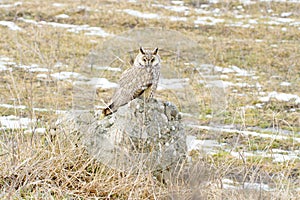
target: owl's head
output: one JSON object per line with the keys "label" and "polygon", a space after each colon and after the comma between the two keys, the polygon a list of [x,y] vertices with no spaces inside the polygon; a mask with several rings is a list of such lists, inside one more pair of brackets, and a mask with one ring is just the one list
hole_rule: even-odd
{"label": "owl's head", "polygon": [[158,48],[155,48],[155,49],[151,51],[152,50],[146,50],[142,48],[144,47],[140,47],[139,53],[136,58],[134,62],[135,67],[136,66],[143,67],[152,67],[159,66],[160,62],[161,62],[160,57],[158,54]]}

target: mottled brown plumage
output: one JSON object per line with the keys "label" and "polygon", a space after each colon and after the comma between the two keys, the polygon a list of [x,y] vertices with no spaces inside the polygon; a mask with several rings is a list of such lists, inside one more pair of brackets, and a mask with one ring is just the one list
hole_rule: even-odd
{"label": "mottled brown plumage", "polygon": [[160,74],[161,61],[158,52],[158,48],[154,49],[153,51],[149,50],[144,50],[141,46],[140,51],[135,60],[132,67],[123,72],[119,81],[119,86],[116,90],[111,100],[111,104],[102,111],[105,116],[114,112],[121,106],[126,104],[133,99],[137,98],[143,94],[145,94],[146,98],[152,98],[155,91],[157,87]]}

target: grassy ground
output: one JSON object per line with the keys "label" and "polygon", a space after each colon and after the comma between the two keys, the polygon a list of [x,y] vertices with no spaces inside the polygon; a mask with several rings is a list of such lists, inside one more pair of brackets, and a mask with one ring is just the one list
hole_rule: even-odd
{"label": "grassy ground", "polygon": [[[268,152],[278,149],[299,152],[299,143],[293,137],[299,137],[300,126],[299,105],[292,101],[284,102],[273,100],[263,104],[260,109],[243,109],[247,106],[254,106],[261,103],[258,98],[259,92],[278,92],[300,95],[299,89],[300,81],[300,36],[299,25],[271,25],[267,23],[283,13],[293,12],[289,18],[300,21],[300,4],[268,2],[242,6],[245,11],[240,11],[244,16],[248,15],[256,19],[258,23],[251,28],[229,26],[225,24],[243,21],[247,22],[247,17],[240,19],[235,17],[234,10],[239,10],[240,1],[228,1],[224,3],[210,4],[209,11],[220,9],[221,16],[215,17],[225,19],[226,23],[219,23],[215,25],[201,25],[195,26],[194,21],[200,16],[206,16],[197,12],[206,1],[184,1],[190,10],[185,22],[173,22],[169,20],[139,18],[127,14],[121,10],[132,9],[147,13],[157,13],[162,16],[187,17],[184,13],[153,6],[157,1],[140,1],[134,3],[114,1],[40,1],[27,0],[20,5],[16,4],[8,8],[0,7],[0,21],[13,21],[23,30],[15,31],[0,25],[0,56],[9,57],[15,63],[25,65],[37,64],[54,72],[68,71],[81,73],[89,52],[102,44],[108,38],[69,32],[65,29],[44,25],[39,26],[21,21],[20,18],[42,21],[102,27],[106,32],[116,35],[133,28],[156,27],[180,31],[196,42],[206,54],[205,59],[211,64],[223,67],[234,66],[255,72],[257,79],[250,77],[242,77],[242,82],[250,83],[259,82],[261,86],[260,91],[255,88],[234,86],[226,91],[226,108],[213,119],[207,116],[214,114],[212,90],[199,83],[203,79],[195,66],[186,67],[183,63],[179,63],[179,68],[174,69],[182,77],[190,78],[191,89],[183,94],[172,91],[159,91],[157,97],[174,101],[182,112],[193,114],[191,121],[207,126],[213,122],[237,126],[243,129],[250,127],[262,128],[266,132],[271,128],[288,130],[291,139],[281,140],[241,135],[237,133],[202,131],[195,129],[187,130],[188,134],[196,135],[200,139],[216,139],[221,143],[226,143],[232,151],[238,151],[242,156],[238,158],[221,148],[213,155],[197,151],[191,151],[192,162],[188,164],[167,183],[163,183],[150,173],[143,171],[136,173],[119,173],[95,161],[86,151],[79,139],[76,129],[70,124],[57,122],[59,115],[55,110],[68,110],[72,108],[72,83],[68,81],[58,81],[49,76],[42,81],[37,78],[36,74],[19,68],[0,72],[0,102],[17,106],[24,105],[26,109],[0,107],[1,116],[15,115],[36,120],[31,131],[23,129],[0,129],[0,199],[7,199],[173,199],[298,199],[300,183],[299,158],[275,163],[271,158],[260,156],[243,157],[243,152],[258,150]],[[228,189],[223,179],[230,179],[242,184],[239,189]],[[268,184],[273,190],[248,188],[246,183]],[[101,76],[115,82],[121,73],[101,72]],[[233,73],[223,79],[235,83],[241,81]],[[98,90],[97,94],[105,99],[113,90]],[[39,134],[34,128],[46,127],[44,134]],[[60,14],[66,14],[71,17],[65,19],[55,18]],[[279,86],[283,81],[291,83],[289,87]],[[167,1],[158,1],[161,5],[174,5]],[[14,1],[1,1],[1,4],[12,5]],[[162,52],[162,57],[167,63],[167,53]],[[59,68],[53,68],[58,62],[64,65]],[[37,110],[33,108],[44,108],[48,111]]]}

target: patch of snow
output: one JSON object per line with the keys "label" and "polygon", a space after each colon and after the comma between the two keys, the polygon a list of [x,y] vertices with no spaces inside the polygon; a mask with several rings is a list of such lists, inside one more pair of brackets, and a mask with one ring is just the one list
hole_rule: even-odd
{"label": "patch of snow", "polygon": [[36,20],[29,19],[25,19],[21,17],[17,19],[19,20],[17,21],[22,21],[23,22],[32,24],[37,25],[38,25],[38,22],[34,21]]}
{"label": "patch of snow", "polygon": [[181,5],[172,6],[174,5],[169,6],[161,4],[152,4],[153,7],[161,8],[172,11],[177,12],[185,12],[185,14],[188,14],[189,8],[185,6]]}
{"label": "patch of snow", "polygon": [[57,68],[67,67],[69,66],[60,62],[56,62],[58,63],[54,63],[56,64],[52,67]]}
{"label": "patch of snow", "polygon": [[37,64],[34,64],[30,65],[17,65],[14,67],[19,68],[26,70],[33,69],[31,68],[36,68],[39,66]]}
{"label": "patch of snow", "polygon": [[290,86],[292,84],[289,82],[282,82],[281,81],[280,86]]}
{"label": "patch of snow", "polygon": [[46,128],[35,128],[33,129],[29,129],[24,131],[24,134],[32,134],[33,133],[42,134],[46,133]]}
{"label": "patch of snow", "polygon": [[261,109],[262,107],[263,109],[263,104],[258,103],[254,105],[256,106],[256,107]]}
{"label": "patch of snow", "polygon": [[185,12],[189,10],[189,8],[185,6],[164,6],[165,9],[170,10],[176,12]]}
{"label": "patch of snow", "polygon": [[97,69],[98,70],[113,71],[121,72],[122,70],[120,68],[116,68],[107,66],[94,66],[93,68]]}
{"label": "patch of snow", "polygon": [[0,25],[3,26],[7,27],[11,30],[16,31],[21,31],[22,29],[13,22],[7,21],[0,21]]}
{"label": "patch of snow", "polygon": [[240,108],[244,110],[251,109],[256,109],[256,107],[252,105],[248,105],[240,107]]}
{"label": "patch of snow", "polygon": [[11,65],[15,65],[15,62],[12,62],[10,58],[6,57],[0,56],[0,72],[3,71],[8,71],[6,70],[12,71],[12,69],[7,67],[7,66]]}
{"label": "patch of snow", "polygon": [[[22,109],[20,110],[28,109],[28,107],[24,105],[18,105],[4,104],[0,104],[0,107],[4,108],[13,109]],[[32,108],[33,111],[44,112],[55,111],[56,114],[57,112],[57,114],[66,112],[67,111],[59,110],[54,110],[43,108]]]}
{"label": "patch of snow", "polygon": [[277,154],[276,152],[276,148],[275,151],[271,150],[273,151],[269,153],[265,151],[254,151],[253,153],[247,152],[240,152],[230,151],[230,154],[233,156],[237,158],[250,157],[257,156],[268,157],[273,159],[273,162],[283,162],[291,160],[299,159],[300,157],[296,154],[299,154],[299,151],[285,151],[278,149]]}
{"label": "patch of snow", "polygon": [[40,22],[39,23],[39,24],[52,26],[55,27],[60,28],[64,28],[69,29],[66,31],[77,33],[86,29],[90,26],[86,25],[81,25],[65,24],[53,22],[48,22],[42,21]]}
{"label": "patch of snow", "polygon": [[197,17],[197,18],[194,22],[194,24],[199,25],[199,24],[204,25],[216,25],[218,23],[224,23],[225,21],[224,19],[220,19],[208,16],[204,16],[202,17]]}
{"label": "patch of snow", "polygon": [[[296,21],[298,22],[293,22],[288,25],[292,26],[300,26],[300,21]],[[299,28],[298,27],[298,29],[299,29]]]}
{"label": "patch of snow", "polygon": [[234,181],[230,179],[224,178],[223,180],[222,178],[222,183],[233,184],[234,184]]}
{"label": "patch of snow", "polygon": [[0,8],[9,8],[13,7],[13,4],[2,4],[1,3]]}
{"label": "patch of snow", "polygon": [[273,17],[269,18],[271,20],[264,23],[266,24],[273,25],[278,25],[287,24],[291,26],[297,26],[298,22],[300,25],[300,22],[296,21],[295,20],[295,19],[280,17]]}
{"label": "patch of snow", "polygon": [[172,0],[171,3],[175,5],[178,5],[183,6],[184,5],[184,1],[176,0]]}
{"label": "patch of snow", "polygon": [[249,28],[254,28],[252,25],[248,24],[244,24],[243,22],[239,21],[240,22],[228,23],[230,24],[225,24],[225,26],[234,27]]}
{"label": "patch of snow", "polygon": [[180,79],[166,79],[160,78],[158,85],[157,90],[161,90],[176,89],[182,89],[189,85],[189,80],[188,78]]}
{"label": "patch of snow", "polygon": [[247,189],[262,190],[268,191],[272,191],[272,190],[269,186],[269,185],[262,183],[256,183],[244,182],[246,183],[242,183],[244,184],[243,188]]}
{"label": "patch of snow", "polygon": [[272,134],[267,134],[251,131],[246,131],[234,129],[221,127],[204,126],[189,124],[188,126],[193,128],[197,128],[203,130],[215,131],[219,132],[232,133],[236,133],[241,134],[246,136],[250,135],[259,137],[264,138],[278,139],[281,140],[292,139],[298,142],[300,142],[300,138],[295,137],[291,137],[280,135],[276,134],[278,133]]}
{"label": "patch of snow", "polygon": [[257,83],[256,81],[255,86],[258,90],[261,90],[262,89],[262,85],[258,82]]}
{"label": "patch of snow", "polygon": [[224,74],[231,73],[235,72],[233,69],[220,67],[218,66],[213,66],[213,71],[223,73]]}
{"label": "patch of snow", "polygon": [[194,150],[202,150],[207,153],[212,153],[213,151],[214,153],[213,148],[217,147],[221,147],[221,143],[220,145],[216,140],[198,140],[195,136],[187,135],[186,140],[187,150],[188,152]]}
{"label": "patch of snow", "polygon": [[289,17],[293,15],[293,13],[291,12],[284,12],[279,15],[282,17]]}
{"label": "patch of snow", "polygon": [[36,121],[33,119],[26,118],[14,116],[15,115],[11,115],[9,116],[0,116],[0,128],[3,129],[21,129],[26,128],[32,123]]}
{"label": "patch of snow", "polygon": [[72,84],[77,85],[90,85],[94,87],[95,88],[109,89],[116,88],[119,86],[117,85],[119,84],[108,81],[106,78],[92,78],[87,81],[76,81]]}
{"label": "patch of snow", "polygon": [[1,3],[0,8],[8,8],[20,6],[24,3],[21,2],[16,2],[13,4],[2,4]]}
{"label": "patch of snow", "polygon": [[187,135],[186,140],[187,150],[188,152],[194,150],[199,150],[201,147],[201,141],[196,139],[196,137],[194,136]]}
{"label": "patch of snow", "polygon": [[12,108],[15,109],[26,109],[26,106],[22,105],[18,105],[4,104],[0,104],[0,107],[4,108],[8,108],[8,109]]}
{"label": "patch of snow", "polygon": [[235,75],[238,76],[252,76],[255,74],[251,73],[250,73],[246,70],[240,68],[236,66],[232,65],[231,67],[230,65],[230,69],[234,70],[237,74]]}
{"label": "patch of snow", "polygon": [[292,152],[294,151],[290,151],[286,153],[288,153],[288,154],[272,153],[271,156],[273,158],[273,162],[282,162],[298,159],[300,158],[298,155],[299,155],[299,150],[298,152],[296,151]]}
{"label": "patch of snow", "polygon": [[221,9],[220,8],[216,8],[212,10],[212,14],[213,12],[215,16],[219,16],[218,15],[221,11]]}
{"label": "patch of snow", "polygon": [[206,15],[211,14],[211,11],[208,11],[204,9],[201,8],[203,7],[199,8],[198,8],[194,10],[197,14],[202,14]]}
{"label": "patch of snow", "polygon": [[53,3],[52,6],[57,7],[64,7],[65,5],[66,4],[58,3]]}
{"label": "patch of snow", "polygon": [[49,72],[49,69],[45,68],[42,68],[39,67],[35,68],[29,69],[29,72]]}
{"label": "patch of snow", "polygon": [[254,74],[253,72],[249,73],[247,70],[239,68],[240,67],[234,66],[233,65],[228,67],[228,68],[216,66],[210,65],[201,65],[201,68],[204,69],[205,69],[210,72],[218,72],[223,74],[234,73],[235,73],[236,76],[253,76]]}
{"label": "patch of snow", "polygon": [[231,86],[235,85],[231,82],[219,80],[215,80],[211,81],[208,81],[206,85],[205,86],[205,87],[210,88],[214,87],[221,88],[226,88],[230,86]]}
{"label": "patch of snow", "polygon": [[174,22],[179,21],[187,21],[187,18],[185,17],[171,16],[169,18],[170,21],[176,21]]}
{"label": "patch of snow", "polygon": [[60,15],[56,15],[55,18],[62,19],[66,19],[70,17],[69,15],[65,14],[58,14]]}
{"label": "patch of snow", "polygon": [[238,159],[246,157],[251,157],[256,156],[256,154],[248,152],[239,152],[232,151],[231,150],[230,155],[232,155],[233,157],[240,158]]}
{"label": "patch of snow", "polygon": [[202,4],[201,3],[200,8],[209,8],[211,6],[208,4]]}
{"label": "patch of snow", "polygon": [[222,179],[222,184],[225,189],[234,189],[238,190],[245,189],[260,190],[268,191],[272,191],[275,189],[270,188],[269,185],[262,183],[256,183],[244,182],[242,183],[238,182],[228,179]]}
{"label": "patch of snow", "polygon": [[219,0],[208,0],[208,2],[212,4],[216,4],[219,3]]}
{"label": "patch of snow", "polygon": [[2,66],[0,62],[0,72],[3,71],[5,71],[9,69],[5,66],[3,64]]}
{"label": "patch of snow", "polygon": [[43,79],[47,79],[48,77],[48,75],[46,74],[38,74],[36,75],[37,79],[42,80]]}
{"label": "patch of snow", "polygon": [[241,82],[242,83],[239,82],[237,83],[235,83],[234,86],[241,87],[241,88],[246,87],[252,87],[254,86],[247,84],[249,83]]}
{"label": "patch of snow", "polygon": [[269,21],[267,22],[266,23],[266,24],[273,25],[280,25],[280,23],[276,21]]}
{"label": "patch of snow", "polygon": [[75,78],[73,79],[84,79],[86,78],[82,75],[78,73],[74,72],[60,72],[56,73],[50,74],[50,76],[58,80],[63,80]]}
{"label": "patch of snow", "polygon": [[243,6],[242,5],[238,5],[236,8],[240,10],[244,10]]}
{"label": "patch of snow", "polygon": [[125,9],[122,11],[128,14],[139,18],[150,19],[158,19],[161,17],[158,14],[154,13],[143,13],[139,11],[130,9]]}
{"label": "patch of snow", "polygon": [[248,22],[250,24],[258,24],[257,20],[253,19],[249,19]]}
{"label": "patch of snow", "polygon": [[220,74],[220,78],[223,79],[229,79],[229,76],[227,75],[222,74],[221,76]]}
{"label": "patch of snow", "polygon": [[90,27],[82,30],[87,31],[85,34],[85,35],[94,36],[107,37],[111,35],[111,34],[108,33],[103,30],[102,28],[98,27]]}
{"label": "patch of snow", "polygon": [[80,10],[88,11],[91,11],[91,8],[83,5],[80,5],[76,7]]}
{"label": "patch of snow", "polygon": [[[258,83],[254,84],[250,84],[243,82],[231,83],[233,82],[218,80],[210,80],[212,81],[207,81],[207,85],[206,83],[205,87],[210,88],[212,87],[225,88],[234,86],[244,88],[246,87],[251,88],[256,88],[261,89],[261,85]],[[238,92],[237,90],[233,90],[233,92]],[[239,94],[243,96],[245,94]]]}
{"label": "patch of snow", "polygon": [[234,17],[238,19],[241,19],[245,17],[242,15],[235,15]]}
{"label": "patch of snow", "polygon": [[67,29],[68,32],[79,33],[82,31],[85,32],[85,35],[90,35],[94,36],[107,37],[112,35],[108,33],[103,30],[102,28],[98,27],[91,27],[88,25],[82,25],[66,24],[54,22],[49,22],[43,21],[37,22],[33,20],[28,20],[23,18],[19,18],[17,19],[26,23],[30,23],[38,26],[45,25],[51,26],[57,28],[63,28]]}
{"label": "patch of snow", "polygon": [[281,23],[288,23],[293,22],[296,20],[289,18],[275,18],[273,19],[277,19],[275,20]]}
{"label": "patch of snow", "polygon": [[270,92],[266,97],[260,97],[259,100],[263,102],[268,102],[272,99],[275,99],[279,101],[283,101],[286,102],[291,101],[295,101],[296,104],[300,104],[300,97],[297,95],[293,94],[281,93],[277,93],[276,91],[272,91],[274,92]]}

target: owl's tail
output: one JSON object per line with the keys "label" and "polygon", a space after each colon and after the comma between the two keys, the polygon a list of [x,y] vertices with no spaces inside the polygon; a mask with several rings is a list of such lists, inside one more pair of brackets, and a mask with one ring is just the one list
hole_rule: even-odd
{"label": "owl's tail", "polygon": [[112,109],[114,105],[112,104],[110,105],[102,111],[102,114],[105,116],[112,114],[113,110],[112,112]]}

